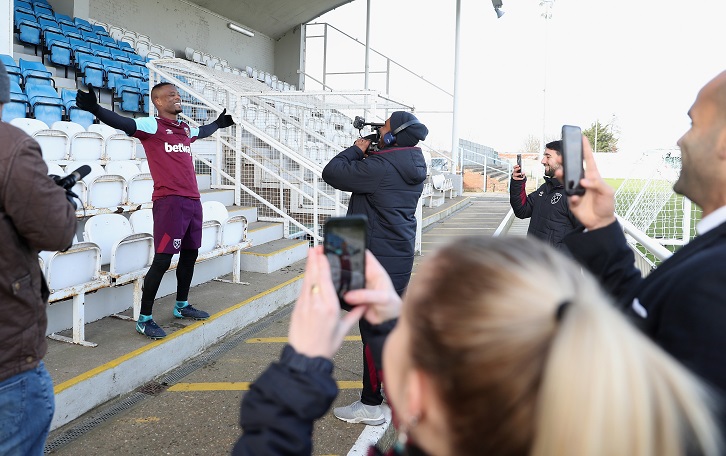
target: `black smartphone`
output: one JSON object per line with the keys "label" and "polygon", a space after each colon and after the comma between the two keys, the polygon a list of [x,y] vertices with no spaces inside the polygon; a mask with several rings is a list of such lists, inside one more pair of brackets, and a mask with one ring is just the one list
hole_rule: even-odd
{"label": "black smartphone", "polygon": [[522,164],[522,158],[521,154],[517,154],[516,158],[516,162],[520,169],[519,170],[520,173],[523,173]]}
{"label": "black smartphone", "polygon": [[582,135],[580,127],[568,125],[563,125],[562,130],[562,155],[565,193],[568,195],[581,195],[585,193],[585,189],[580,184],[580,180],[584,177]]}
{"label": "black smartphone", "polygon": [[363,215],[353,215],[344,217],[332,217],[327,220],[324,227],[324,251],[330,264],[332,279],[339,298],[341,307],[345,310],[352,309],[342,298],[347,291],[365,287],[365,253],[367,246],[367,217]]}

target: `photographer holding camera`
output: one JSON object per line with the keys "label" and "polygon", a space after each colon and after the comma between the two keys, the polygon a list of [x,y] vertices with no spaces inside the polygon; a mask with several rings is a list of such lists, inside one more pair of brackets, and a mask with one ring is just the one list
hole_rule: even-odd
{"label": "photographer holding camera", "polygon": [[[364,214],[368,219],[367,235],[369,249],[387,272],[397,293],[401,296],[408,285],[413,265],[414,247],[417,223],[415,213],[426,176],[426,165],[421,149],[415,146],[428,135],[428,128],[409,112],[396,111],[382,124],[367,123],[358,117],[353,125],[359,129],[368,124],[377,130],[377,134],[357,139],[354,145],[341,152],[328,163],[321,174],[325,182],[339,190],[352,192],[347,215]],[[364,353],[363,372],[363,388],[360,400],[348,406],[334,409],[335,417],[347,422],[380,425],[385,421],[382,405],[381,376],[375,369],[368,342],[374,330],[380,332],[381,328],[374,328],[363,318],[359,324]]]}
{"label": "photographer holding camera", "polygon": [[[38,143],[21,130],[5,122],[0,123],[0,231],[3,247],[0,251],[0,307],[3,315],[0,321],[0,454],[42,455],[55,408],[53,384],[42,360],[47,350],[46,334],[47,324],[46,309],[49,291],[39,264],[38,255],[39,250],[61,250],[70,246],[76,229],[75,209],[66,198],[66,190],[48,177],[48,168],[43,159]],[[4,65],[0,63],[0,115],[4,104],[10,102],[9,79]]]}

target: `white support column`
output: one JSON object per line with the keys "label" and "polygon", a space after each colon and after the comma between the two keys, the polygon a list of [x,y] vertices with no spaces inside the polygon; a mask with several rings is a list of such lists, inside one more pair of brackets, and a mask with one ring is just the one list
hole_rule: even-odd
{"label": "white support column", "polygon": [[[460,30],[461,0],[457,0],[456,7],[455,51],[454,74],[453,112],[452,129],[452,143],[451,148],[453,173],[456,174],[459,170],[459,116],[459,86],[460,78],[459,74],[460,64],[460,48],[461,34]],[[463,165],[461,168],[461,177],[458,181],[456,192],[460,195],[463,193]]]}
{"label": "white support column", "polygon": [[5,20],[0,20],[0,54],[5,54],[13,56],[13,8],[14,4],[13,0],[0,0],[0,10],[5,11],[5,14],[0,15],[0,17],[5,17]]}

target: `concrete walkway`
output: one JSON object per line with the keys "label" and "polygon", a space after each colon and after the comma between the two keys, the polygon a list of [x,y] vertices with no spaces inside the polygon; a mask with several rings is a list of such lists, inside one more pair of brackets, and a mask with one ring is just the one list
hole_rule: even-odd
{"label": "concrete walkway", "polygon": [[[168,454],[181,455],[226,455],[239,435],[239,404],[244,392],[270,362],[276,360],[286,339],[289,316],[303,272],[303,262],[272,274],[252,274],[243,279],[252,283],[247,286],[218,282],[211,282],[192,288],[189,300],[214,313],[210,321],[193,323],[168,321],[166,325],[177,325],[175,332],[166,339],[152,342],[134,333],[133,323],[109,318],[87,325],[87,334],[100,342],[97,348],[79,347],[52,341],[46,363],[55,381],[60,414],[72,414],[75,404],[102,393],[111,397],[82,416],[73,417],[53,432],[48,440],[47,452],[62,455],[99,455],[117,453],[128,455]],[[424,208],[423,256],[416,257],[416,265],[437,247],[455,237],[466,235],[491,235],[509,210],[508,195],[481,194],[456,198],[437,208]],[[314,455],[349,454],[358,439],[360,447],[376,441],[388,426],[353,425],[338,421],[330,412],[317,422],[314,437]],[[362,350],[356,327],[335,358],[335,375],[341,391],[333,406],[347,405],[358,398],[362,373]],[[183,361],[142,381],[171,358]],[[173,298],[157,300],[155,309],[171,310]],[[124,390],[136,382],[139,386]]]}

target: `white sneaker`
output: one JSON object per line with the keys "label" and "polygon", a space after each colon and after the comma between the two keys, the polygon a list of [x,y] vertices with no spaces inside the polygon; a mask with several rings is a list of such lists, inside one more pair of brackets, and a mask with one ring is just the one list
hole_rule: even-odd
{"label": "white sneaker", "polygon": [[333,409],[334,415],[339,419],[349,423],[361,423],[369,425],[382,425],[385,421],[385,414],[381,405],[375,406],[366,405],[359,401],[357,401],[348,406],[340,407]]}

